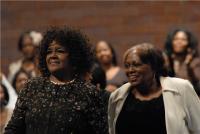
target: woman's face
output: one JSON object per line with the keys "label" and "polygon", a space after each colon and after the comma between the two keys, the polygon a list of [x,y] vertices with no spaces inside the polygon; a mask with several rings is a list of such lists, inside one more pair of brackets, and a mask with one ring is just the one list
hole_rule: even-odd
{"label": "woman's face", "polygon": [[68,62],[69,62],[68,58],[69,54],[63,46],[62,46],[58,43],[54,41],[49,45],[49,46],[47,50],[46,60],[47,66],[48,69],[51,74],[59,73],[60,72],[64,73],[68,70],[69,72],[69,66]]}
{"label": "woman's face", "polygon": [[16,79],[16,86],[15,84],[16,88],[16,91],[19,93],[21,89],[22,89],[25,83],[28,79],[28,77],[26,73],[23,72],[19,73],[19,74]]}
{"label": "woman's face", "polygon": [[26,72],[31,73],[35,70],[36,66],[34,62],[32,61],[24,61],[21,68],[26,71]]}
{"label": "woman's face", "polygon": [[30,36],[26,35],[27,36],[24,36],[23,40],[22,44],[23,43],[22,49],[23,55],[24,53],[25,58],[29,59],[34,57],[35,51],[35,46],[33,44],[32,38]]}
{"label": "woman's face", "polygon": [[150,65],[148,64],[146,64],[142,63],[142,62],[139,56],[139,52],[140,54],[142,51],[138,49],[134,49],[133,51],[128,54],[124,62],[125,67],[125,71],[127,76],[129,80],[129,81],[133,87],[141,85],[148,85],[148,83],[152,81],[154,77],[154,74],[152,69]]}
{"label": "woman's face", "polygon": [[173,46],[173,51],[178,54],[181,53],[185,52],[187,48],[188,44],[188,39],[186,33],[182,31],[180,31],[175,34],[172,44],[173,44],[172,48]]}
{"label": "woman's face", "polygon": [[102,41],[98,43],[96,49],[96,56],[98,60],[101,64],[107,64],[112,63],[112,61],[113,55],[111,50],[106,42]]}

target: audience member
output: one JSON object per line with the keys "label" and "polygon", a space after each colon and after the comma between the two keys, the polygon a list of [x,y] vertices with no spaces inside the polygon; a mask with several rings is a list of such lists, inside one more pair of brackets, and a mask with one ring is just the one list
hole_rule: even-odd
{"label": "audience member", "polygon": [[117,64],[116,54],[113,48],[110,44],[105,41],[101,41],[97,43],[95,47],[96,57],[96,58],[98,62],[102,67],[104,70],[106,74],[106,78],[107,82],[106,90],[108,90],[110,92],[114,91],[116,89],[128,81],[127,77],[126,77],[125,73]]}

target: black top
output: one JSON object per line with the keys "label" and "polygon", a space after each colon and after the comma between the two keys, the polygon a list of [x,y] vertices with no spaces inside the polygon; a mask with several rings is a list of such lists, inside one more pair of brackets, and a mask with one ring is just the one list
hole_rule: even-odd
{"label": "black top", "polygon": [[108,133],[107,126],[107,117],[104,105],[99,92],[95,87],[91,85],[80,80],[76,80],[70,84],[62,85],[57,85],[51,82],[47,78],[39,77],[31,80],[27,83],[25,87],[19,95],[13,115],[5,130],[5,134],[104,134]]}
{"label": "black top", "polygon": [[133,94],[131,93],[130,92],[125,102],[117,120],[116,126],[116,130],[117,134],[166,134],[165,117],[164,104],[162,94],[160,97],[152,99],[153,100],[147,101],[140,101],[139,99],[135,98]]}

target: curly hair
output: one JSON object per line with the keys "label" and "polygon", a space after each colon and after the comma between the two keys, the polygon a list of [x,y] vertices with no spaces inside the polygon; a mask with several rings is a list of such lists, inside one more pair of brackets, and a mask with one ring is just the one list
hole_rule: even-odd
{"label": "curly hair", "polygon": [[39,68],[42,74],[42,76],[47,77],[51,74],[50,73],[47,67],[46,58],[47,54],[47,50],[50,44],[54,41],[55,41],[65,48],[68,51],[69,55],[69,64],[72,66],[73,70],[72,74],[78,76],[83,75],[87,72],[89,72],[91,67],[92,67],[94,56],[91,50],[91,46],[89,42],[89,40],[86,35],[80,32],[80,30],[71,28],[72,27],[66,27],[66,26],[62,28],[56,27],[52,27],[45,32],[44,37],[40,45],[39,67]]}
{"label": "curly hair", "polygon": [[168,33],[165,44],[165,50],[168,56],[171,56],[173,52],[173,46],[172,48],[173,44],[172,43],[175,35],[179,32],[184,32],[186,34],[188,41],[188,47],[192,49],[193,51],[194,49],[194,56],[197,56],[198,54],[197,50],[196,52],[197,48],[196,50],[198,43],[198,42],[194,35],[189,31],[185,29],[180,28],[176,28],[178,29],[175,29]]}

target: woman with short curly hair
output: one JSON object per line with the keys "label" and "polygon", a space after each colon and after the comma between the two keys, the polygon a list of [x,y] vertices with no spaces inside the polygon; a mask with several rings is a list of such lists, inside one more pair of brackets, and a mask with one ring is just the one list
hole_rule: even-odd
{"label": "woman with short curly hair", "polygon": [[86,36],[79,31],[68,27],[62,28],[54,27],[47,31],[41,43],[39,65],[42,76],[32,79],[26,83],[26,85],[20,93],[13,116],[6,129],[5,134],[20,134],[24,133],[29,134],[66,134],[70,133],[79,134],[102,134],[107,133],[107,118],[105,108],[99,92],[96,88],[88,83],[84,79],[84,75],[89,72],[92,65],[93,56],[91,52],[89,41]]}

